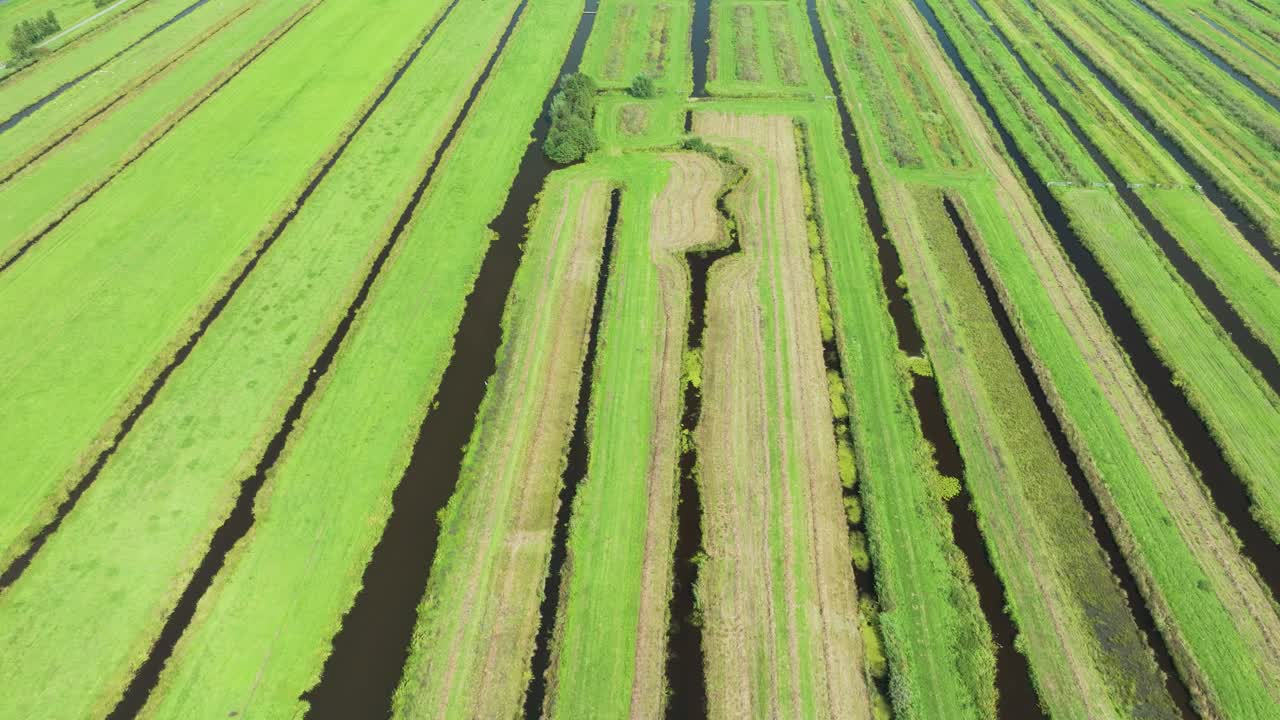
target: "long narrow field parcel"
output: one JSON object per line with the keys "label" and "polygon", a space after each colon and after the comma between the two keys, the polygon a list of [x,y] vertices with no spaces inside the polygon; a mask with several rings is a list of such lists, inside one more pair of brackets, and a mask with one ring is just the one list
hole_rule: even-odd
{"label": "long narrow field parcel", "polygon": [[[281,452],[255,510],[256,522],[208,593],[142,716],[174,718],[232,710],[291,715],[312,702],[309,712],[320,717],[344,717],[343,709],[313,703],[333,638],[361,588],[362,572],[387,525],[396,485],[423,481],[405,474],[420,422],[433,405],[467,296],[493,235],[485,226],[499,211],[540,102],[551,86],[570,33],[558,23],[573,2],[526,4],[510,37],[458,129],[406,227],[373,284],[367,300]],[[516,3],[463,15],[460,3],[390,98],[414,124],[433,118],[417,104],[434,96],[421,83],[456,83],[441,71],[464,46],[482,58],[493,52],[497,34],[510,28]],[[435,518],[428,511],[411,525],[413,545],[432,547],[436,531],[423,529]],[[408,654],[412,623],[388,653]],[[389,709],[398,676],[390,679],[383,702]],[[390,149],[372,142],[370,161]],[[452,487],[428,489],[445,500]],[[405,219],[387,220],[383,234]],[[479,26],[494,34],[486,38],[476,32]],[[404,187],[396,205],[409,199]],[[280,628],[270,633],[256,632],[261,627]],[[241,700],[229,706],[228,694]],[[485,64],[472,58],[476,71]]]}
{"label": "long narrow field parcel", "polygon": [[832,419],[797,150],[791,118],[696,113],[695,131],[729,147],[745,168],[745,178],[727,199],[737,227],[742,252],[714,263],[709,279],[703,365],[704,408],[696,439],[699,449],[699,480],[705,520],[705,553],[697,590],[706,628],[709,697],[714,717],[759,716],[774,712],[791,717],[850,718],[869,714],[845,515],[842,511]]}
{"label": "long narrow field parcel", "polygon": [[710,244],[717,238],[713,199],[723,180],[717,166],[704,158],[684,154],[667,156],[631,155],[592,164],[623,187],[607,284],[603,298],[589,406],[580,409],[587,449],[571,511],[563,563],[558,604],[543,621],[551,633],[543,716],[569,719],[593,715],[640,718],[660,716],[666,698],[665,670],[680,431],[680,397],[687,317],[687,272],[681,254],[687,244]]}

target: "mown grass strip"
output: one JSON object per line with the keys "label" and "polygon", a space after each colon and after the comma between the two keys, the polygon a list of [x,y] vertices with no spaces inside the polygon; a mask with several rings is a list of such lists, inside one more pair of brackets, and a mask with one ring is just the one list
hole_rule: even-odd
{"label": "mown grass strip", "polygon": [[[146,569],[156,562],[156,557],[139,558],[114,554],[106,528],[115,528],[131,538],[135,535],[117,526],[114,520],[119,514],[110,507],[111,499],[120,499],[109,491],[89,492],[78,512],[72,514],[62,532],[55,535],[45,552],[38,555],[29,574],[0,597],[0,613],[30,613],[35,606],[23,601],[23,597],[46,597],[50,587],[56,587],[66,579],[59,575],[70,567],[72,573],[102,572],[101,580],[141,584],[143,580],[169,582],[162,573],[146,574]],[[311,17],[315,22],[305,25],[307,32],[289,36],[282,53],[273,58],[286,61],[282,67],[297,67],[289,52],[312,52],[327,53],[327,58],[340,63],[347,59],[343,52],[361,53],[367,65],[363,71],[341,79],[334,77],[332,86],[322,82],[309,86],[316,89],[313,95],[287,93],[293,108],[305,113],[309,102],[323,101],[332,110],[333,93],[361,95],[362,83],[376,80],[375,72],[382,70],[384,75],[394,57],[381,56],[370,49],[370,43],[389,55],[405,45],[415,24],[421,27],[421,7],[391,5],[387,9],[390,17],[397,17],[399,22],[381,24],[382,32],[366,32],[357,43],[349,35],[365,29],[352,15],[357,9],[342,3],[322,7],[327,11]],[[119,622],[103,633],[86,662],[100,662],[125,672],[135,663],[150,643],[145,628],[153,628],[164,611],[165,597],[148,596],[139,603],[122,603],[112,609],[120,613]],[[48,649],[45,659],[57,663],[66,649],[58,645],[59,632],[77,634],[78,623],[74,618],[97,617],[101,622],[102,614],[83,606],[95,607],[101,597],[93,583],[86,580],[81,593],[72,594],[55,591],[57,601],[42,601],[38,607],[44,631],[38,631],[33,624],[5,624],[6,628],[18,632],[41,632],[41,643],[20,642],[10,647],[28,647],[35,644]],[[108,672],[73,676],[60,675],[69,686],[62,698],[68,712],[76,713],[88,707],[114,702],[112,683],[119,681],[119,676]],[[86,535],[95,538],[93,546],[101,549],[110,559],[90,568],[73,563],[69,566],[58,560],[59,554],[83,545],[74,538]],[[183,523],[224,508],[188,504],[180,491],[171,488],[169,498],[181,505],[181,510],[163,517],[178,526],[180,535]],[[22,685],[28,702],[39,702],[39,692],[60,692],[53,683],[35,682],[21,683],[21,673],[6,671],[6,677]],[[184,552],[167,555],[168,560],[190,569],[202,553],[198,543]],[[48,665],[40,662],[31,651],[18,661],[22,666],[22,673],[39,675],[48,671]],[[143,568],[141,578],[121,571],[130,559],[140,561],[132,570]],[[107,687],[77,684],[77,678],[91,677]],[[154,549],[174,547],[172,543],[161,542],[145,547]],[[15,659],[6,655],[0,662],[9,669]],[[330,49],[326,42],[342,45],[342,52]],[[316,73],[324,74],[324,63],[314,64]],[[272,136],[270,127],[263,127],[263,140]],[[299,142],[294,151],[307,151],[308,145]],[[286,154],[278,158],[287,172]],[[146,520],[153,523],[160,517],[151,514]],[[258,88],[249,84],[250,98]],[[23,489],[29,494],[38,489],[29,486]],[[210,188],[200,187],[192,189],[208,193]],[[64,610],[68,613],[59,620],[58,610]],[[296,72],[290,71],[287,76],[296,81]],[[162,494],[148,499],[157,503]],[[290,126],[288,131],[296,136],[296,128]],[[321,136],[312,138],[313,142],[327,139]],[[139,613],[131,619],[126,619],[129,613]],[[98,290],[108,290],[110,286],[100,286]],[[28,278],[29,272],[16,275]],[[74,243],[59,245],[65,249]],[[316,34],[327,42],[310,36]],[[6,282],[16,276],[6,275]],[[268,71],[279,70],[268,65]],[[325,126],[315,128],[323,133]],[[141,638],[137,633],[144,627]]]}
{"label": "mown grass strip", "polygon": [[[680,352],[669,346],[674,323],[683,334],[685,313],[664,322],[663,299],[672,291],[659,285],[659,251],[650,247],[652,216],[669,170],[655,157],[624,155],[612,160],[592,160],[595,170],[623,186],[608,288],[605,292],[589,406],[583,408],[588,452],[584,476],[571,506],[564,565],[542,712],[545,717],[582,717],[582,713],[629,717],[637,689],[643,687],[642,707],[661,708],[667,607],[674,526],[675,448],[679,417],[672,412],[660,417],[655,408],[679,403]],[[653,551],[659,571],[645,574],[646,554]],[[651,498],[656,492],[660,500],[649,516]],[[655,335],[667,338],[658,349],[652,341]],[[640,654],[642,645],[651,648],[647,657]]]}
{"label": "mown grass strip", "polygon": [[[19,480],[6,487],[9,499],[0,526],[0,551],[6,559],[19,550],[16,546],[92,462],[175,351],[181,348],[204,314],[267,237],[272,213],[287,214],[295,185],[321,169],[309,167],[346,121],[334,96],[387,73],[391,57],[347,80],[339,77],[295,98],[275,63],[296,59],[307,50],[292,36],[267,50],[269,61],[248,66],[234,92],[220,94],[202,106],[198,122],[185,123],[72,216],[0,280],[5,310],[0,322],[10,336],[30,343],[7,346],[7,382],[36,389],[24,401],[8,407],[0,424],[25,427],[18,452],[6,454],[4,474]],[[326,121],[308,123],[309,134],[296,133],[289,113],[262,116],[263,122],[246,118],[239,103],[292,104],[300,114],[308,111],[307,102],[322,103],[334,111]],[[242,182],[209,187],[172,180],[206,172],[237,172]],[[183,239],[199,252],[183,252],[169,238],[170,227],[188,227]],[[66,272],[78,272],[82,282],[69,292],[65,287]],[[42,355],[42,345],[54,362],[29,363],[19,357]],[[333,14],[323,14],[302,27],[333,20]],[[344,107],[354,111],[359,100],[353,96]],[[246,134],[246,119],[257,132]]]}
{"label": "mown grass strip", "polygon": [[0,184],[0,199],[6,200],[0,213],[0,229],[12,238],[0,251],[0,273],[5,271],[74,212],[177,127],[179,123],[224,88],[250,64],[259,59],[280,37],[294,28],[321,0],[311,0],[299,6],[284,4],[258,5],[258,12],[249,14],[246,23],[236,23],[218,42],[203,46],[191,59],[196,62],[182,64],[119,111],[83,126],[37,162]]}

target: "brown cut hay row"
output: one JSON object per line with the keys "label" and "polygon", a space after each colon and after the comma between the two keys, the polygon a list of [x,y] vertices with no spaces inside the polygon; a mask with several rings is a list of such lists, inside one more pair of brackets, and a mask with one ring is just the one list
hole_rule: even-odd
{"label": "brown cut hay row", "polygon": [[868,716],[870,707],[858,630],[856,600],[838,473],[829,397],[794,130],[790,118],[699,113],[694,121],[698,133],[730,146],[748,174],[727,199],[739,225],[742,253],[715,263],[709,276],[702,421],[696,431],[706,558],[700,569],[698,596],[703,609],[708,701],[712,718],[759,716],[847,718]]}

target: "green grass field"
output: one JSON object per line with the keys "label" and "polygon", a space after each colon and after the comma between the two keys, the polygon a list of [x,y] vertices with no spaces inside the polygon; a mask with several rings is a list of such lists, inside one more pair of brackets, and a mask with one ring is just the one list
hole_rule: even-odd
{"label": "green grass field", "polygon": [[[1280,350],[1280,176],[1280,129],[1269,93],[1280,89],[1280,12],[1260,0],[619,0],[205,0],[0,0],[0,31],[52,9],[67,29],[29,62],[0,69],[0,609],[0,717],[27,718],[823,718],[828,720],[1272,718],[1280,707],[1280,615],[1272,540],[1280,537],[1280,405],[1266,352]],[[1254,335],[1243,351],[1222,325]]]}

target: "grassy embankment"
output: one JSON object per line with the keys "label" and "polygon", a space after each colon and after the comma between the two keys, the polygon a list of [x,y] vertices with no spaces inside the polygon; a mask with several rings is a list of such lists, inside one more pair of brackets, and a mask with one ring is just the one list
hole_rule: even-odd
{"label": "grassy embankment", "polygon": [[[1015,327],[1084,466],[1084,470],[1187,683],[1200,698],[1201,707],[1241,717],[1265,716],[1276,661],[1265,639],[1276,636],[1274,607],[1249,566],[1240,558],[1234,538],[1211,505],[1187,460],[1153,407],[1026,194],[1002,157],[994,152],[995,140],[979,110],[971,103],[957,103],[957,110],[995,179],[994,197],[966,200],[980,234],[976,247],[1014,319]],[[908,12],[905,16],[954,99],[965,95],[919,17]]]}
{"label": "grassy embankment", "polygon": [[0,250],[0,261],[10,257],[122,168],[147,150],[148,146],[176,126],[204,100],[228,87],[226,81],[242,68],[262,57],[261,53],[286,32],[294,28],[310,8],[325,0],[313,0],[307,3],[262,3],[238,18],[180,62],[136,89],[126,101],[90,122],[0,186],[0,234],[10,240]]}
{"label": "grassy embankment", "polygon": [[[91,34],[5,79],[0,86],[0,121],[6,119],[115,55],[176,15],[191,4],[193,0],[149,0],[132,11],[121,15],[99,30]],[[143,42],[139,47],[145,46],[161,38],[165,33],[206,9],[201,7],[192,12],[188,17]],[[7,37],[0,40],[7,43]]]}
{"label": "grassy embankment", "polygon": [[[1252,512],[1274,537],[1280,537],[1280,484],[1270,482],[1274,467],[1280,467],[1280,444],[1269,440],[1280,435],[1280,401],[1256,369],[1250,365],[1110,188],[1059,186],[1050,188],[1064,208],[1077,234],[1098,260],[1147,335],[1154,349],[1175,373],[1175,377],[1248,488],[1253,501]],[[937,3],[938,16],[989,97],[994,98],[995,109],[1042,178],[1054,171],[1044,152],[1046,136],[1054,147],[1065,149],[1077,176],[1096,177],[1102,174],[1055,111],[1016,68],[995,69],[1014,60],[998,45],[971,42],[977,30],[963,20],[977,21],[977,13],[957,14],[949,4]]]}
{"label": "grassy embankment", "polygon": [[694,130],[712,142],[728,146],[747,173],[725,200],[738,230],[741,251],[712,265],[707,291],[707,323],[702,362],[703,412],[695,437],[699,453],[698,479],[703,509],[705,559],[701,562],[696,594],[703,616],[712,717],[759,716],[774,712],[790,717],[866,717],[870,710],[846,524],[842,506],[831,400],[823,357],[818,300],[811,261],[806,201],[792,121],[789,117],[700,112],[695,115]]}
{"label": "grassy embankment", "polygon": [[[362,572],[391,510],[390,497],[405,468],[423,415],[427,413],[452,350],[453,336],[492,233],[485,224],[498,213],[527,141],[527,134],[567,47],[572,30],[561,19],[582,6],[565,2],[558,4],[530,4],[426,192],[413,221],[402,236],[324,380],[310,402],[257,502],[256,522],[205,599],[158,689],[148,716],[179,717],[225,707],[230,687],[246,703],[288,716],[303,709],[297,697],[317,680],[332,639],[360,586]],[[441,62],[477,70],[484,61],[447,57],[462,43],[483,47],[494,39],[474,32],[478,14],[454,14],[402,82],[452,83],[438,72]],[[436,114],[414,106],[425,100],[408,91],[399,110],[414,123],[430,121]],[[477,168],[486,168],[481,184],[490,192],[476,193]],[[445,42],[453,32],[461,33],[457,43]]]}
{"label": "grassy embankment", "polygon": [[1083,3],[1035,3],[1040,16],[1067,37],[1138,104],[1175,142],[1219,183],[1264,230],[1273,244],[1280,245],[1280,141],[1272,110],[1203,58],[1197,51],[1160,27],[1158,22],[1128,0],[1118,3],[1095,0]]}
{"label": "grassy embankment", "polygon": [[0,135],[0,177],[5,177],[59,140],[74,128],[107,108],[122,104],[131,90],[152,76],[183,60],[204,42],[214,40],[219,32],[245,12],[257,5],[257,0],[211,0],[188,17],[110,62],[89,80],[76,84],[52,102]]}
{"label": "grassy embankment", "polygon": [[822,77],[802,7],[795,2],[764,2],[714,3],[711,23],[713,36],[712,51],[716,73],[708,75],[708,92],[717,96],[781,96],[808,98],[822,91]]}

